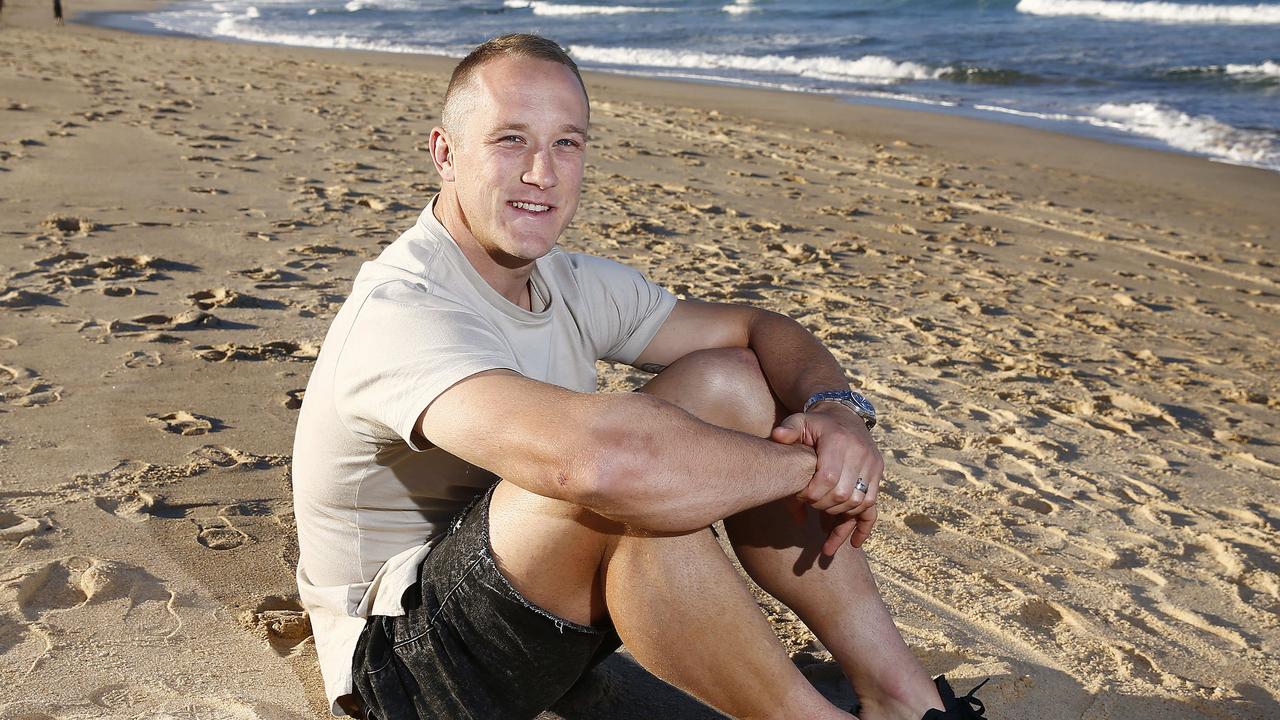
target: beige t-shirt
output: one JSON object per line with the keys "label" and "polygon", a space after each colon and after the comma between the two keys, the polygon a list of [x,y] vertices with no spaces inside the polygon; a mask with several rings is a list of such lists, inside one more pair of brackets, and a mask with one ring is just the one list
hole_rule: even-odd
{"label": "beige t-shirt", "polygon": [[582,392],[595,391],[597,359],[632,363],[654,337],[676,303],[675,297],[634,270],[610,260],[555,249],[537,261],[531,278],[533,313],[509,302],[482,279],[432,212],[434,200],[411,228],[358,272],[352,292],[329,329],[308,383],[295,437],[292,476],[299,544],[298,587],[312,625],[327,696],[335,715],[342,714],[333,700],[352,691],[351,665],[355,646],[368,615],[404,615],[400,597],[417,579],[418,566],[451,517],[497,478],[436,447],[418,447],[410,434],[419,415],[435,398],[462,379],[489,369],[511,369],[527,377]]}

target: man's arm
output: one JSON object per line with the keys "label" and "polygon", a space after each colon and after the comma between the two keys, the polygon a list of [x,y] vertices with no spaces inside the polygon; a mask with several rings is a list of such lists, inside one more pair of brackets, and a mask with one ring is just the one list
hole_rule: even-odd
{"label": "man's arm", "polygon": [[801,491],[811,479],[816,463],[814,451],[802,445],[786,445],[708,424],[670,403],[639,393],[578,393],[503,370],[475,374],[445,391],[419,417],[416,430],[433,444],[534,493],[580,504],[605,516],[653,531],[680,532],[701,528],[730,515]]}
{"label": "man's arm", "polygon": [[[747,306],[681,301],[634,365],[656,372],[690,352],[714,347],[748,347],[754,351],[770,388],[791,414],[770,437],[781,443],[802,443],[817,449],[817,470],[811,482],[798,497],[834,519],[834,528],[823,550],[832,555],[848,538],[856,548],[869,536],[878,515],[875,505],[883,469],[882,457],[862,419],[839,403],[819,403],[808,413],[801,412],[807,399],[819,391],[849,388],[841,366],[821,342],[796,321],[779,314]],[[868,486],[865,492],[856,489],[860,479]]]}
{"label": "man's arm", "polygon": [[659,371],[687,354],[698,350],[725,347],[746,347],[754,351],[772,390],[785,407],[794,412],[800,412],[808,398],[816,391],[849,388],[842,368],[822,343],[795,321],[783,315],[750,306],[683,300],[678,302],[662,328],[634,363],[636,367],[651,371]]}

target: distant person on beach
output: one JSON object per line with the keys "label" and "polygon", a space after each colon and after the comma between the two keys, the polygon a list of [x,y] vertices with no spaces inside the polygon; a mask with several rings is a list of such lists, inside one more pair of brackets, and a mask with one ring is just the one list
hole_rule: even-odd
{"label": "distant person on beach", "polygon": [[62,5],[61,0],[53,0],[53,10],[56,23],[60,26],[64,25]]}
{"label": "distant person on beach", "polygon": [[[681,300],[623,264],[555,247],[578,206],[589,136],[589,101],[576,65],[556,43],[534,35],[508,35],[482,44],[456,66],[428,145],[443,187],[411,228],[360,271],[324,342],[306,390],[296,433],[292,474],[300,554],[297,577],[333,712],[382,719],[532,719],[623,643],[643,667],[725,713],[743,718],[850,718],[820,695],[793,664],[709,526],[721,520],[742,567],[759,585],[795,611],[838,661],[858,692],[861,718],[947,720],[984,717],[973,693],[957,699],[943,677],[932,682],[904,642],[880,597],[861,546],[875,526],[883,460],[873,438],[875,407],[851,389],[841,367],[819,340],[790,318],[749,306]],[[597,393],[595,365],[602,358],[657,374],[635,393]]]}

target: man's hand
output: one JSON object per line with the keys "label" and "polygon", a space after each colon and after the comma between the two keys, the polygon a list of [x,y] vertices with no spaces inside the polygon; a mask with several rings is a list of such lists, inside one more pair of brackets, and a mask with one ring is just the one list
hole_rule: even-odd
{"label": "man's hand", "polygon": [[[877,517],[876,500],[884,466],[883,459],[861,417],[839,403],[825,402],[817,405],[808,412],[791,415],[772,431],[771,440],[785,444],[801,443],[815,448],[818,468],[808,486],[797,495],[798,499],[823,513],[823,524],[829,535],[823,547],[824,555],[833,556],[847,538],[853,547],[861,547],[873,529]],[[865,491],[858,488],[860,482],[866,486]]]}

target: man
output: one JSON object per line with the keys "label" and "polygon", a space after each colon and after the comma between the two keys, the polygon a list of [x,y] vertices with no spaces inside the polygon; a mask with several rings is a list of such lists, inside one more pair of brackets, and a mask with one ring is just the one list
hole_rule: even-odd
{"label": "man", "polygon": [[[760,585],[795,610],[838,660],[859,693],[862,718],[979,717],[940,683],[949,708],[895,630],[859,547],[872,530],[883,462],[870,434],[875,410],[851,392],[839,364],[813,336],[788,318],[748,307],[680,301],[623,265],[554,247],[577,208],[588,141],[589,104],[577,67],[553,41],[513,34],[483,44],[457,66],[429,147],[443,187],[415,225],[362,270],[326,338],[309,383],[297,430],[293,475],[300,550],[298,588],[310,614],[328,696],[338,710],[380,718],[528,718],[552,703],[621,641],[653,673],[730,715],[747,718],[845,718],[794,667],[707,526],[722,518],[741,564]],[[596,360],[609,359],[659,373],[637,393],[594,393]]]}

